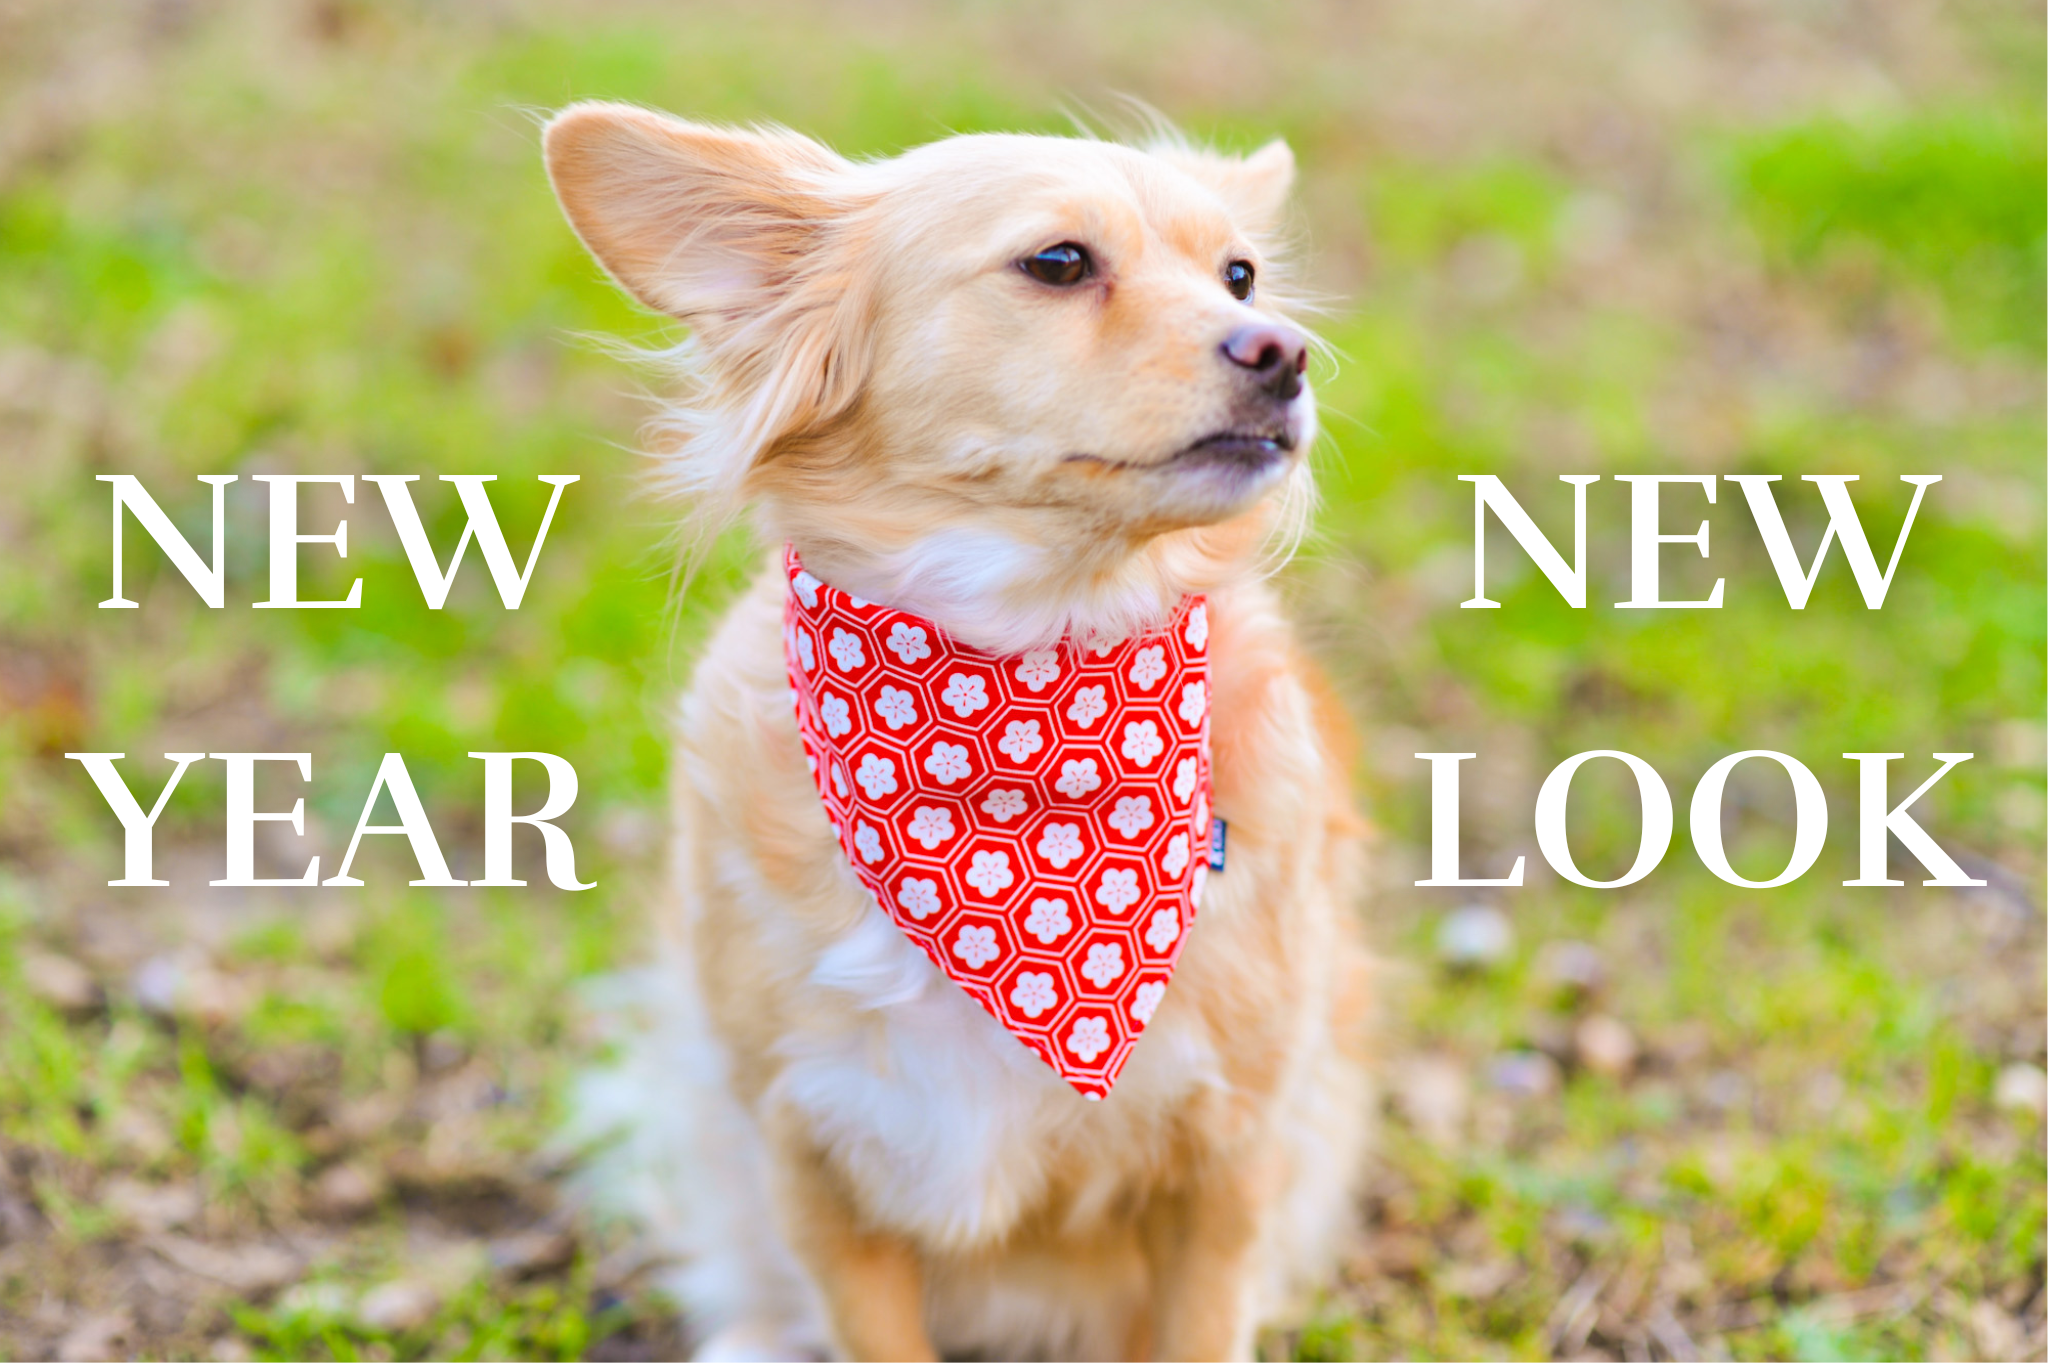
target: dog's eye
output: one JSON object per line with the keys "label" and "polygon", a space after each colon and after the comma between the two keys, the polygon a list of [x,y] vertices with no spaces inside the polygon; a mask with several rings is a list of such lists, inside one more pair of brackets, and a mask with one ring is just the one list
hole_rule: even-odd
{"label": "dog's eye", "polygon": [[1226,285],[1233,297],[1241,301],[1249,298],[1253,291],[1254,279],[1254,268],[1249,262],[1242,260],[1231,261],[1223,273]]}
{"label": "dog's eye", "polygon": [[1020,261],[1019,265],[1028,274],[1044,283],[1059,286],[1071,286],[1086,278],[1092,271],[1092,263],[1087,249],[1074,242],[1065,242],[1044,249]]}

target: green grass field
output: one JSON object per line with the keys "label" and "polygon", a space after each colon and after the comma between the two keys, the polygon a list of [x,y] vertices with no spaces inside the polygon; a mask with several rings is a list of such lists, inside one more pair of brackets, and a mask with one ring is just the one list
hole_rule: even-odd
{"label": "green grass field", "polygon": [[[0,8],[0,1132],[0,1357],[646,1357],[686,1346],[633,1243],[571,1215],[555,1145],[570,1079],[606,1045],[587,982],[636,961],[659,875],[666,718],[704,630],[755,560],[736,533],[677,597],[670,509],[639,494],[637,376],[593,339],[667,334],[612,293],[556,214],[537,160],[537,114],[577,96],[632,98],[702,118],[781,121],[863,156],[978,128],[1058,132],[1127,91],[1230,148],[1284,134],[1299,154],[1305,279],[1326,296],[1320,516],[1285,582],[1308,640],[1357,718],[1377,871],[1364,915],[1383,957],[1386,1115],[1353,1254],[1306,1326],[1263,1341],[1271,1357],[2042,1357],[2044,1350],[2044,951],[2043,26],[2037,7],[1557,5],[862,7],[371,3],[30,4]],[[310,751],[314,781],[260,786],[263,809],[306,795],[312,847],[332,866],[383,751],[403,752],[459,873],[480,856],[478,749],[558,752],[582,778],[572,829],[591,892],[410,890],[410,858],[366,851],[360,891],[219,890],[221,763],[193,766],[158,827],[159,890],[118,890],[120,831],[69,751],[122,751],[153,792],[171,751]],[[1467,751],[1466,863],[1490,873],[1527,854],[1535,787],[1559,759],[1593,747],[1643,755],[1683,802],[1709,763],[1740,748],[1788,751],[1821,776],[1834,812],[1826,854],[1792,887],[1741,891],[1701,871],[1682,828],[1661,870],[1623,891],[1580,890],[1545,871],[1490,899],[1427,889],[1427,751]],[[308,491],[307,529],[350,517],[349,560],[308,549],[305,596],[364,586],[362,611],[263,612],[265,507],[255,473],[418,472],[417,498],[444,553],[461,519],[437,472],[488,472],[517,553],[546,503],[536,474],[576,473],[522,609],[506,613],[472,562],[444,612],[427,611],[377,498]],[[1824,522],[1804,473],[1848,473],[1882,560],[1905,512],[1903,474],[1938,473],[1882,612],[1867,611],[1836,555],[1805,612],[1789,611],[1737,493],[1668,495],[1667,533],[1712,514],[1712,560],[1667,551],[1667,596],[1727,588],[1721,612],[1625,612],[1627,497],[1615,473],[1773,473],[1803,554]],[[1936,752],[1974,752],[1918,809],[1986,890],[1854,889],[1854,751],[1900,751],[1916,785]],[[1488,558],[1497,612],[1456,609],[1471,589],[1469,473],[1498,473],[1560,541],[1574,472],[1607,474],[1592,490],[1592,609],[1572,611],[1498,532]],[[107,473],[134,473],[202,544],[210,473],[231,473],[227,609],[212,612],[131,528],[127,612],[107,611]],[[1603,763],[1578,785],[1573,850],[1593,875],[1618,876],[1637,838],[1633,796]],[[1734,864],[1765,877],[1790,851],[1786,784],[1750,763],[1729,789]],[[1504,914],[1513,939],[1468,968],[1444,955],[1474,902]],[[264,840],[270,875],[295,874],[309,850]]]}

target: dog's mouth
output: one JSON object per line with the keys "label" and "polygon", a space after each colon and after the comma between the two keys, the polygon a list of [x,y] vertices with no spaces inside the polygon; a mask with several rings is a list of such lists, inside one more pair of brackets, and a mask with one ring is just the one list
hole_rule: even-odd
{"label": "dog's mouth", "polygon": [[1217,465],[1255,470],[1283,461],[1290,456],[1295,447],[1295,436],[1287,428],[1280,427],[1263,432],[1224,431],[1204,438],[1185,448],[1166,461],[1168,466]]}
{"label": "dog's mouth", "polygon": [[1285,425],[1260,430],[1226,430],[1203,437],[1163,460],[1131,461],[1084,453],[1068,454],[1066,462],[1084,462],[1137,471],[1167,472],[1195,468],[1235,470],[1250,473],[1264,471],[1289,459],[1297,444],[1295,433]]}

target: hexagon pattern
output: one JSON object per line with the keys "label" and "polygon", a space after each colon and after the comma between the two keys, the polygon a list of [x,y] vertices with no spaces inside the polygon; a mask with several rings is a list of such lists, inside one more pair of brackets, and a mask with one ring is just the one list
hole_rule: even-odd
{"label": "hexagon pattern", "polygon": [[1013,656],[991,655],[953,641],[928,620],[852,597],[805,572],[793,548],[786,551],[785,650],[800,732],[823,801],[854,871],[897,925],[952,979],[1087,1098],[1106,1096],[1162,997],[1194,917],[1207,867],[1210,784],[1206,601],[1186,598],[1162,631],[1083,650],[1070,641]]}

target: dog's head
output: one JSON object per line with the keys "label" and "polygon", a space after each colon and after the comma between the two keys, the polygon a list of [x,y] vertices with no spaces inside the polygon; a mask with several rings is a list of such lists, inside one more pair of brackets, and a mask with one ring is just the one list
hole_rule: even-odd
{"label": "dog's head", "polygon": [[1241,561],[1264,539],[1276,491],[1306,492],[1304,453],[1314,433],[1304,333],[1281,316],[1267,287],[1268,242],[1292,177],[1292,154],[1278,141],[1241,160],[1171,145],[1144,150],[1102,141],[1031,136],[957,136],[884,161],[853,163],[796,134],[707,128],[624,105],[579,104],[547,126],[546,161],[558,198],[585,245],[634,298],[689,325],[697,379],[669,420],[675,485],[715,504],[751,500],[827,581],[930,617],[986,648],[1022,647],[1070,629],[1122,634]]}

